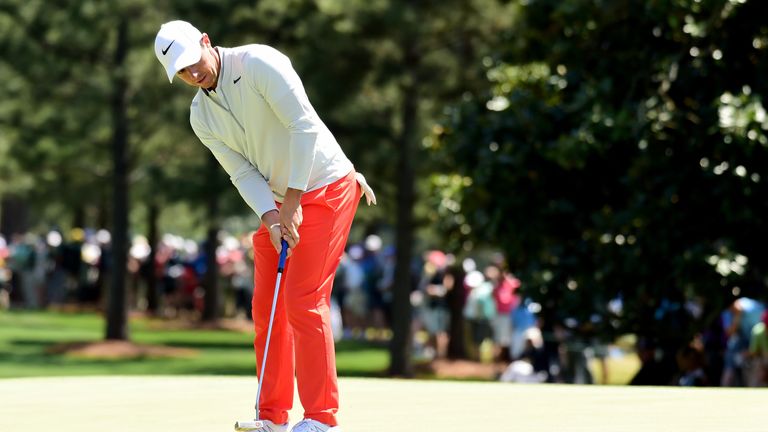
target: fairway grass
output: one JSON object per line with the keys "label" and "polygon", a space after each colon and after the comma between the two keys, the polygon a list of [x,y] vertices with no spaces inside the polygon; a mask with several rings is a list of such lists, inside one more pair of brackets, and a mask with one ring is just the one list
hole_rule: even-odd
{"label": "fairway grass", "polygon": [[[164,329],[165,322],[140,318],[130,319],[130,338],[131,342],[192,350],[193,355],[173,358],[153,357],[149,356],[134,358],[110,359],[97,359],[66,355],[51,354],[47,351],[52,347],[63,343],[86,342],[97,342],[103,340],[104,322],[100,315],[89,313],[82,314],[43,312],[15,312],[2,311],[0,315],[0,378],[56,376],[111,375],[255,375],[255,362],[252,347],[253,334],[249,331],[173,329]],[[341,376],[380,376],[388,363],[388,354],[385,347],[364,342],[352,341],[342,341],[337,346],[337,368]]]}
{"label": "fairway grass", "polygon": [[[751,389],[715,389],[556,385],[522,385],[493,383],[345,378],[340,380],[341,404],[339,419],[345,432],[519,431],[556,432],[646,432],[651,431],[688,432],[765,432],[768,391]],[[201,377],[69,377],[12,379],[0,380],[0,432],[26,432],[32,430],[50,430],[58,432],[197,432],[232,431],[234,421],[251,419],[256,383],[254,378],[205,376]],[[293,423],[302,417],[298,396],[290,415]]]}

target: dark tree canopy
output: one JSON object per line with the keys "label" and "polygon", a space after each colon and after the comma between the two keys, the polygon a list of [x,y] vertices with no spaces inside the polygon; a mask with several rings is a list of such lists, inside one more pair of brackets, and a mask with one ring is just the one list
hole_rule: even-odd
{"label": "dark tree canopy", "polygon": [[[735,293],[763,295],[768,259],[764,246],[768,191],[762,169],[768,157],[765,110],[761,102],[766,89],[768,26],[763,18],[768,10],[766,2],[716,1],[536,1],[521,2],[518,25],[504,37],[497,56],[486,61],[490,87],[455,107],[433,135],[432,147],[444,162],[444,174],[433,178],[441,205],[436,212],[455,242],[475,241],[502,247],[511,267],[524,281],[525,293],[541,300],[550,314],[588,321],[593,314],[601,315],[605,333],[627,331],[661,334],[673,330],[689,335],[702,327],[700,322],[683,329],[671,329],[647,315],[665,300],[676,302],[699,297],[705,305],[703,319],[711,319]],[[621,299],[625,308],[619,316],[607,309],[610,299]]]}

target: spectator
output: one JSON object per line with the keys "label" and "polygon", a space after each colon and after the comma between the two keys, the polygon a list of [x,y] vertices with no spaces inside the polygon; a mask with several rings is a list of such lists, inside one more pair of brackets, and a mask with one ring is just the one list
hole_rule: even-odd
{"label": "spectator", "polygon": [[509,354],[509,350],[511,343],[512,324],[511,319],[511,312],[516,307],[520,300],[515,291],[520,287],[520,281],[511,275],[503,273],[499,266],[495,265],[491,265],[485,268],[485,275],[488,280],[493,286],[493,296],[496,308],[496,313],[493,319],[494,356],[497,361],[508,363],[512,360]]}
{"label": "spectator", "polygon": [[705,361],[703,346],[700,341],[695,341],[690,344],[680,349],[676,356],[678,367],[681,373],[678,379],[678,385],[690,387],[691,386],[700,387],[709,385],[709,383],[704,369]]}
{"label": "spectator", "polygon": [[491,283],[487,281],[481,272],[475,270],[467,273],[465,280],[465,284],[470,290],[464,307],[463,314],[469,326],[472,344],[469,350],[474,358],[481,359],[480,348],[485,341],[493,338],[492,321],[496,313],[496,307],[493,298],[493,287]]}
{"label": "spectator", "polygon": [[525,348],[519,359],[512,361],[500,377],[500,381],[507,382],[541,383],[547,381],[549,377],[548,372],[549,366],[547,356],[543,348],[543,342],[541,333],[535,326],[526,331],[526,337]]}
{"label": "spectator", "polygon": [[250,265],[244,260],[240,260],[233,263],[233,269],[231,283],[233,288],[235,300],[235,308],[236,314],[242,313],[247,319],[251,320],[251,300],[253,292],[253,276],[252,265]]}
{"label": "spectator", "polygon": [[534,311],[535,307],[532,301],[528,298],[518,303],[519,304],[511,311],[512,331],[510,349],[510,355],[513,361],[520,358],[524,353],[526,346],[526,342],[530,334],[529,329],[538,328],[536,322],[536,317]]}
{"label": "spectator", "polygon": [[340,263],[341,271],[343,275],[343,287],[342,320],[346,329],[345,333],[347,337],[361,337],[366,323],[367,311],[367,300],[363,289],[364,275],[363,271],[359,263],[363,256],[364,252],[362,247],[358,245],[351,245],[348,252],[343,254]]}
{"label": "spectator", "polygon": [[7,260],[9,256],[9,252],[5,238],[0,234],[0,310],[8,309],[10,306],[10,288],[11,272],[7,265]]}
{"label": "spectator", "polygon": [[630,381],[630,385],[658,386],[671,384],[668,378],[669,374],[659,358],[660,356],[658,352],[657,344],[649,338],[642,337],[638,339],[636,348],[638,356],[641,362],[641,368]]}
{"label": "spectator", "polygon": [[16,234],[11,239],[9,262],[12,273],[12,287],[18,289],[21,296],[21,300],[26,308],[34,309],[39,306],[39,296],[35,272],[37,256],[34,245],[35,241],[33,236]]}
{"label": "spectator", "polygon": [[49,304],[54,305],[62,305],[66,300],[66,273],[63,264],[62,234],[56,230],[52,230],[47,234],[46,239],[48,250],[46,259],[47,263],[47,296]]}
{"label": "spectator", "polygon": [[751,332],[749,351],[751,362],[754,366],[755,373],[752,382],[756,386],[768,386],[768,311],[764,311],[762,317],[761,321],[754,326]]}
{"label": "spectator", "polygon": [[387,327],[391,327],[392,313],[392,306],[394,286],[395,277],[396,255],[394,246],[387,246],[382,253],[381,276],[378,282],[378,289],[381,295],[381,299],[383,304],[385,320]]}
{"label": "spectator", "polygon": [[705,328],[701,331],[701,338],[705,355],[705,370],[710,384],[716,385],[720,383],[723,370],[723,354],[725,350],[725,341],[724,330],[721,323],[721,317],[719,313],[714,319],[710,320]]}
{"label": "spectator", "polygon": [[367,301],[367,309],[369,320],[369,326],[377,331],[373,332],[377,334],[383,331],[386,324],[384,304],[382,293],[379,287],[379,282],[382,272],[379,254],[382,246],[382,242],[380,237],[376,235],[370,235],[366,237],[364,245],[364,253],[360,263],[364,276],[363,283],[363,287]]}
{"label": "spectator", "polygon": [[724,356],[724,370],[721,379],[721,386],[741,386],[746,385],[745,355],[748,351],[750,339],[753,327],[760,322],[765,308],[763,304],[753,299],[746,297],[739,297],[722,313],[722,323],[726,338],[726,348]]}
{"label": "spectator", "polygon": [[446,296],[447,292],[443,282],[447,261],[447,257],[443,252],[434,250],[427,253],[418,290],[422,293],[421,314],[421,321],[428,335],[427,344],[427,350],[432,352],[438,357],[444,357],[447,349],[447,336],[448,314]]}
{"label": "spectator", "polygon": [[79,228],[74,228],[69,231],[68,241],[63,246],[61,252],[62,267],[65,273],[65,290],[68,296],[70,292],[78,292],[80,284],[81,270],[84,267],[82,259],[82,248],[85,235],[83,230]]}

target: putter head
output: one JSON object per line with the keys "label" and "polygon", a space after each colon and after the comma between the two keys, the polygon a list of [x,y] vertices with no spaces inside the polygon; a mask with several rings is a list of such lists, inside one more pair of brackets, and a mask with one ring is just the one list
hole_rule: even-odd
{"label": "putter head", "polygon": [[257,430],[265,426],[264,422],[259,420],[253,420],[251,421],[239,421],[235,423],[235,431],[252,431]]}

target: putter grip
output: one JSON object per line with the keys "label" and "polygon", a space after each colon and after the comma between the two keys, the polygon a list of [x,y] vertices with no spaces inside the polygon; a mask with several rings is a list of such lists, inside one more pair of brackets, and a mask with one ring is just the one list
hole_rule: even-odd
{"label": "putter grip", "polygon": [[281,240],[282,249],[281,249],[279,261],[278,266],[278,273],[282,273],[284,269],[287,256],[287,254],[289,247],[287,241],[283,239],[284,240]]}

